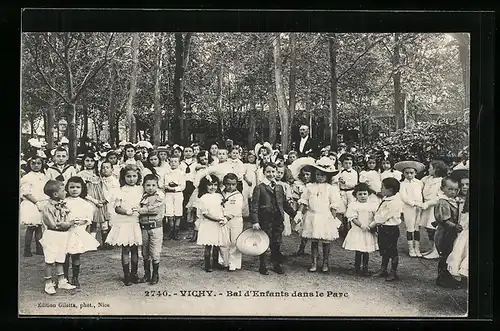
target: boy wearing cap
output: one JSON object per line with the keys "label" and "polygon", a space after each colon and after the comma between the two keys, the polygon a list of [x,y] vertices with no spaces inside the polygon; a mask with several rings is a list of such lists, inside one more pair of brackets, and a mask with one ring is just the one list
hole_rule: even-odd
{"label": "boy wearing cap", "polygon": [[[296,212],[286,198],[283,187],[276,183],[276,174],[277,166],[272,163],[267,163],[263,168],[265,179],[254,188],[252,198],[250,211],[253,227],[256,230],[262,229],[267,233],[270,239],[271,259],[273,263],[273,271],[279,274],[283,274],[284,270],[281,266],[281,253],[280,248],[282,240],[282,234],[284,227],[284,213],[286,212],[291,218],[295,218]],[[260,255],[260,262],[259,273],[265,275],[269,275],[266,264],[266,251]]]}

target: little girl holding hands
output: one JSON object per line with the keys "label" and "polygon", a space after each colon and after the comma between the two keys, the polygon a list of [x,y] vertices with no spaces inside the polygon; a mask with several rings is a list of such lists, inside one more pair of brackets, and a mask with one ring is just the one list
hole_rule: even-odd
{"label": "little girl holding hands", "polygon": [[[130,164],[121,169],[120,176],[120,181],[121,189],[115,203],[115,209],[116,215],[113,221],[113,226],[108,235],[106,242],[112,245],[120,246],[122,250],[122,255],[121,259],[124,275],[124,284],[128,286],[139,283],[139,278],[137,274],[138,268],[138,249],[142,244],[142,232],[139,223],[139,218],[138,209],[143,193],[141,182],[140,170],[137,166]],[[130,261],[132,265],[129,270]]]}
{"label": "little girl holding hands", "polygon": [[[118,178],[114,176],[113,167],[111,163],[105,160],[101,165],[101,169],[100,173],[103,186],[103,191],[105,199],[108,203],[109,206],[113,206],[117,196],[118,196],[120,189],[120,184]],[[112,246],[106,243],[107,236],[112,225],[112,220],[115,213],[113,207],[108,207],[105,216],[106,221],[108,224],[108,230],[101,232],[102,241],[104,242],[103,249],[107,250],[112,249]]]}
{"label": "little girl holding hands", "polygon": [[[345,249],[355,251],[355,262],[352,274],[361,274],[364,276],[369,276],[368,267],[369,253],[373,252],[378,250],[378,246],[376,234],[371,232],[369,225],[372,223],[374,215],[378,208],[378,204],[369,201],[369,196],[372,191],[366,183],[359,183],[354,188],[353,193],[356,199],[348,205],[347,210],[345,215],[348,220],[353,225],[347,234],[342,247]],[[363,266],[360,271],[361,261]]]}
{"label": "little girl holding hands", "polygon": [[86,226],[92,221],[93,207],[90,202],[86,201],[87,189],[82,178],[77,176],[69,178],[65,188],[68,195],[64,201],[69,210],[68,219],[73,222],[73,226],[68,230],[67,255],[63,270],[66,278],[69,279],[69,260],[71,255],[72,265],[72,279],[71,284],[80,289],[79,277],[80,267],[80,255],[88,251],[95,251],[100,243],[86,231]]}

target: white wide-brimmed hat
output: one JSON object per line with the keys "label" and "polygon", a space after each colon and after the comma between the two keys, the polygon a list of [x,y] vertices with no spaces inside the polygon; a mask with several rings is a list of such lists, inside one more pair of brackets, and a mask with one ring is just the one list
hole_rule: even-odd
{"label": "white wide-brimmed hat", "polygon": [[271,155],[273,148],[272,150],[272,145],[268,142],[264,142],[263,144],[259,143],[256,144],[254,150],[255,154],[257,157],[259,156],[258,153],[261,148],[264,147],[267,149],[268,149],[269,155]]}
{"label": "white wide-brimmed hat", "polygon": [[140,141],[134,146],[142,148],[153,149],[153,145],[150,142],[146,141]]}
{"label": "white wide-brimmed hat", "polygon": [[33,147],[38,149],[42,148],[42,144],[41,143],[38,139],[34,138],[32,138],[28,140],[28,143]]}
{"label": "white wide-brimmed hat", "polygon": [[417,161],[402,161],[395,164],[394,165],[394,169],[399,171],[403,173],[404,169],[410,168],[415,169],[417,173],[419,173],[425,170],[425,165]]}
{"label": "white wide-brimmed hat", "polygon": [[301,169],[305,166],[309,165],[311,166],[315,165],[315,159],[311,157],[302,157],[297,159],[288,166],[288,167],[291,172],[293,177],[297,180],[300,174]]}
{"label": "white wide-brimmed hat", "polygon": [[323,157],[318,160],[317,160],[313,166],[316,169],[326,173],[336,175],[339,171],[335,166],[335,162],[331,159],[328,157]]}
{"label": "white wide-brimmed hat", "polygon": [[269,238],[267,234],[262,230],[255,230],[251,228],[244,231],[237,237],[236,242],[236,246],[239,251],[243,254],[253,256],[257,256],[262,254],[268,249],[269,245]]}

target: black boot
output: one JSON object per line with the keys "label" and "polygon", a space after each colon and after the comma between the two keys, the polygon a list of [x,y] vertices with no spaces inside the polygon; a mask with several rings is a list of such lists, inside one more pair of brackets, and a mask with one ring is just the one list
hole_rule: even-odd
{"label": "black boot", "polygon": [[80,287],[80,285],[78,277],[79,277],[80,265],[74,265],[73,263],[72,268],[72,280],[71,284],[75,286],[78,290]]}
{"label": "black boot", "polygon": [[69,255],[66,255],[66,259],[63,265],[63,271],[65,279],[69,279]]}
{"label": "black boot", "polygon": [[151,261],[149,260],[144,260],[144,276],[141,280],[140,282],[143,283],[152,281],[151,280]]}
{"label": "black boot", "polygon": [[393,257],[391,263],[391,271],[389,275],[387,276],[386,281],[392,281],[397,280],[399,279],[396,272],[397,270],[399,259],[398,255],[397,257]]}
{"label": "black boot", "polygon": [[140,280],[137,273],[138,271],[138,262],[132,262],[131,264],[130,281],[134,284],[138,284]]}
{"label": "black boot", "polygon": [[362,275],[365,276],[369,276],[370,274],[368,270],[368,261],[369,257],[368,253],[364,252],[363,254],[362,252],[362,265],[363,263],[362,271]]}
{"label": "black boot", "polygon": [[213,268],[214,269],[218,270],[222,270],[225,268],[218,262],[219,260],[219,256],[220,248],[216,246],[213,247],[212,255],[213,263],[212,262]]}
{"label": "black boot", "polygon": [[173,235],[173,239],[176,240],[180,240],[179,234],[180,226],[175,226],[174,228]]}
{"label": "black boot", "polygon": [[193,230],[193,234],[190,240],[188,241],[191,242],[196,242],[197,240],[198,235],[198,231],[197,230]]}
{"label": "black boot", "polygon": [[150,284],[153,285],[158,283],[159,279],[159,263],[153,263],[153,272],[151,280],[150,279]]}
{"label": "black boot", "polygon": [[103,250],[109,250],[111,249],[111,245],[106,242],[107,237],[109,233],[109,231],[102,231],[101,234],[102,242],[102,246]]}
{"label": "black boot", "polygon": [[360,274],[361,256],[361,252],[356,251],[355,253],[355,257],[354,270],[351,271],[351,275],[356,275]]}
{"label": "black boot", "polygon": [[204,256],[204,260],[205,270],[207,272],[211,272],[213,271],[211,263],[211,259],[210,252],[205,252]]}
{"label": "black boot", "polygon": [[168,239],[173,240],[174,240],[175,236],[176,227],[174,223],[170,228],[169,230],[169,234]]}
{"label": "black boot", "polygon": [[30,257],[32,256],[31,249],[31,244],[33,237],[34,232],[33,227],[28,227],[26,230],[25,237],[24,252],[23,256],[26,257]]}
{"label": "black boot", "polygon": [[259,268],[259,273],[263,275],[268,275],[269,273],[266,264],[266,253],[264,253],[259,256],[260,265]]}
{"label": "black boot", "polygon": [[34,254],[39,255],[43,255],[43,250],[42,246],[37,239],[36,244],[36,253]]}
{"label": "black boot", "polygon": [[124,264],[123,266],[122,264],[124,276],[124,280],[123,281],[126,286],[128,286],[132,285],[132,283],[130,279],[130,273],[129,264]]}

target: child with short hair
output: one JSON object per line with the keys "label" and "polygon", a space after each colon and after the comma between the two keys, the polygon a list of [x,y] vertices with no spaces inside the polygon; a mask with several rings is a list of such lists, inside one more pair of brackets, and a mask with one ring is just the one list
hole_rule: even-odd
{"label": "child with short hair", "polygon": [[237,175],[233,173],[225,174],[223,181],[224,189],[222,192],[222,203],[224,216],[227,220],[226,227],[229,234],[229,242],[227,246],[222,246],[220,249],[224,266],[228,267],[228,271],[234,271],[241,268],[241,264],[242,256],[236,247],[236,240],[243,229],[243,219],[242,215],[243,207],[243,196],[237,189],[237,185],[238,179]]}
{"label": "child with short hair", "polygon": [[[142,253],[144,265],[144,276],[141,282],[148,282],[152,285],[157,284],[159,280],[159,270],[160,256],[162,248],[163,235],[162,224],[163,217],[165,213],[165,209],[164,194],[159,190],[158,183],[158,177],[153,174],[147,174],[144,178],[143,183],[144,193],[140,202],[140,206],[138,210],[140,226],[142,231]],[[151,276],[151,261],[152,259],[153,271]]]}
{"label": "child with short hair", "polygon": [[[376,235],[370,231],[370,225],[374,219],[374,215],[379,205],[369,200],[369,195],[373,192],[366,183],[359,183],[354,187],[353,194],[356,199],[348,205],[345,215],[349,222],[353,225],[347,234],[342,246],[345,249],[355,251],[355,260],[353,274],[367,276],[369,275],[368,267],[369,253],[377,251],[379,247],[376,239]],[[362,269],[360,268],[362,262]]]}
{"label": "child with short hair", "polygon": [[[314,172],[314,168],[310,165],[306,165],[300,169],[298,180],[296,180],[292,186],[292,198],[294,203],[293,206],[296,211],[300,205],[299,200],[301,196],[305,189],[306,185],[312,181],[312,176]],[[295,254],[296,256],[300,256],[305,254],[305,250],[307,243],[307,238],[301,237],[301,241],[298,250]],[[300,223],[293,222],[292,227],[293,225],[294,230],[300,234],[302,233],[302,227]]]}
{"label": "child with short hair", "polygon": [[42,222],[46,229],[40,241],[43,248],[45,264],[44,276],[45,282],[45,293],[52,295],[56,293],[54,282],[52,280],[52,274],[55,264],[55,270],[58,282],[57,287],[61,289],[75,289],[76,287],[70,284],[64,274],[63,267],[66,258],[68,238],[68,230],[73,225],[73,221],[66,219],[70,211],[63,200],[66,194],[64,185],[61,181],[55,180],[48,180],[44,187],[44,193],[50,198],[42,213]]}
{"label": "child with short hair", "polygon": [[[114,176],[113,169],[113,165],[108,161],[104,161],[101,165],[100,173],[103,187],[103,192],[105,200],[108,201],[108,206],[114,206],[116,199],[119,195],[120,190],[120,186],[119,179]],[[105,219],[108,224],[108,230],[102,230],[101,235],[103,243],[104,241],[103,249],[108,250],[112,249],[112,246],[105,242],[112,226],[112,221],[114,214],[115,216],[114,208],[109,207],[105,215]]]}
{"label": "child with short hair", "polygon": [[195,168],[194,180],[193,184],[195,188],[186,206],[187,212],[191,214],[191,218],[194,224],[193,233],[189,241],[192,242],[196,242],[199,228],[199,223],[197,220],[196,206],[196,202],[198,199],[198,187],[202,178],[206,176],[207,172],[207,168],[209,163],[209,153],[205,150],[200,150],[197,155],[197,165]]}
{"label": "child with short hair", "polygon": [[87,224],[91,223],[93,218],[93,206],[85,199],[87,195],[87,188],[83,179],[78,176],[69,178],[66,185],[67,196],[64,200],[69,210],[68,219],[73,222],[73,226],[68,231],[67,254],[63,270],[66,278],[69,279],[69,261],[71,256],[72,266],[72,279],[71,284],[80,289],[79,277],[80,269],[80,255],[88,251],[96,251],[100,243],[86,231]]}
{"label": "child with short hair", "polygon": [[399,171],[394,169],[392,164],[393,164],[392,160],[390,159],[389,155],[385,155],[381,162],[380,176],[381,180],[385,179],[386,178],[394,178],[398,180],[399,181],[403,180],[402,179],[403,174]]}
{"label": "child with short hair", "polygon": [[172,156],[169,161],[171,170],[165,174],[164,180],[165,196],[165,203],[166,207],[165,214],[168,220],[169,229],[170,233],[167,235],[169,239],[179,240],[179,229],[181,217],[183,216],[183,192],[186,186],[185,174],[179,167],[179,158],[175,156]]}
{"label": "child with short hair", "polygon": [[180,163],[179,167],[184,174],[185,178],[185,188],[183,191],[183,213],[186,222],[189,226],[193,225],[193,220],[192,215],[187,209],[187,205],[191,196],[195,189],[194,182],[194,178],[195,176],[197,163],[191,146],[186,146],[183,151],[182,161]]}
{"label": "child with short hair", "polygon": [[[378,236],[378,243],[380,254],[382,257],[381,268],[372,276],[377,277],[386,277],[385,281],[393,281],[398,279],[397,270],[399,260],[397,246],[398,239],[400,235],[399,225],[401,224],[402,202],[399,197],[400,181],[395,178],[389,177],[382,180],[381,191],[383,198],[374,215],[373,220],[369,225],[370,229],[377,230]],[[391,271],[389,274],[387,271],[389,260],[391,260]]]}
{"label": "child with short hair", "polygon": [[[352,194],[355,186],[358,184],[358,173],[353,167],[354,156],[349,153],[345,153],[340,156],[339,160],[343,168],[338,176],[338,184],[343,204],[342,210],[347,210],[349,204],[351,204],[355,199],[354,195]],[[338,215],[341,217],[342,225],[339,231],[340,236],[345,238],[350,228],[350,224],[346,219],[345,215]],[[343,214],[340,211],[339,214]]]}
{"label": "child with short hair", "polygon": [[[290,184],[286,181],[287,179],[285,175],[286,166],[282,165],[278,165],[277,169],[276,182],[281,185],[283,186],[286,198],[291,205],[293,205],[292,190]],[[292,234],[291,223],[290,216],[289,218],[288,214],[284,214],[284,229],[282,235],[285,236],[289,236]]]}
{"label": "child with short hair", "polygon": [[31,244],[34,235],[36,246],[36,255],[43,255],[42,247],[39,242],[42,236],[42,214],[41,212],[46,204],[49,197],[45,195],[43,189],[48,180],[43,169],[43,159],[36,155],[28,160],[27,174],[20,179],[20,190],[21,200],[19,213],[20,223],[26,225],[24,252],[24,257],[32,257]]}
{"label": "child with short hair", "polygon": [[73,165],[68,164],[68,152],[65,148],[61,147],[56,147],[53,159],[55,164],[47,169],[45,173],[48,179],[52,179],[60,181],[65,184],[68,179],[76,175],[77,171]]}
{"label": "child with short hair", "polygon": [[[253,228],[257,230],[262,228],[268,235],[270,239],[271,259],[273,263],[273,271],[279,274],[283,274],[285,270],[281,267],[282,255],[280,250],[282,239],[282,234],[284,227],[283,221],[285,212],[291,217],[295,217],[296,213],[286,198],[283,187],[276,183],[276,164],[268,163],[263,167],[265,179],[259,184],[254,189],[252,197],[251,211]],[[259,272],[264,275],[269,275],[266,265],[266,251],[258,257],[260,261]]]}
{"label": "child with short hair", "polygon": [[113,220],[113,225],[107,237],[106,242],[112,245],[120,246],[122,250],[121,259],[124,276],[123,282],[127,286],[139,283],[140,280],[137,274],[138,268],[138,250],[142,243],[142,233],[139,223],[138,212],[139,206],[143,193],[143,189],[141,186],[141,171],[135,164],[127,164],[122,169],[120,173],[120,183],[121,187],[119,195],[115,202],[115,210],[116,214]]}
{"label": "child with short hair", "polygon": [[359,174],[359,182],[368,184],[368,186],[376,193],[369,196],[373,203],[379,204],[380,200],[378,196],[380,195],[381,185],[381,177],[379,172],[377,168],[377,159],[373,156],[367,156],[365,164],[365,168]]}
{"label": "child with short hair", "polygon": [[403,214],[406,227],[409,252],[409,257],[422,257],[420,250],[420,234],[419,227],[421,215],[421,210],[423,203],[423,194],[422,196],[423,185],[421,181],[415,178],[417,174],[423,171],[425,167],[422,163],[414,161],[403,161],[395,164],[394,168],[400,171],[402,171],[404,178],[401,182],[400,189],[400,196],[403,203]]}
{"label": "child with short hair", "polygon": [[233,148],[230,153],[230,158],[232,158],[228,161],[232,164],[232,169],[231,173],[234,173],[237,177],[237,189],[241,194],[243,190],[243,177],[245,173],[245,167],[243,163],[240,158],[241,158],[239,148]]}
{"label": "child with short hair", "polygon": [[256,177],[257,166],[256,163],[256,154],[252,151],[248,151],[245,164],[244,165],[245,171],[243,177],[243,189],[242,193],[244,198],[243,213],[243,217],[249,217],[250,214],[249,209],[253,188],[255,187],[257,178]]}
{"label": "child with short hair", "polygon": [[450,274],[447,267],[447,259],[453,248],[453,245],[458,233],[464,230],[459,223],[459,205],[456,198],[459,190],[459,184],[456,178],[446,177],[442,179],[441,189],[443,194],[434,208],[435,223],[432,225],[436,227],[435,239],[436,247],[440,256],[438,264],[438,275],[436,281],[436,285],[444,287],[457,287],[457,282]]}

